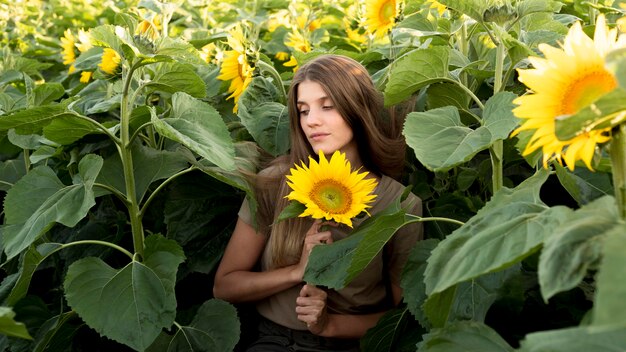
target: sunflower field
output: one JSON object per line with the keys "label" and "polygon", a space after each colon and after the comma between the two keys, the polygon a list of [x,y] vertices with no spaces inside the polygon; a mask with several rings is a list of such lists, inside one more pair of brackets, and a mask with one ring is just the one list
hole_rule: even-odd
{"label": "sunflower field", "polygon": [[424,217],[414,217],[396,204],[365,222],[346,240],[315,248],[305,278],[316,285],[339,289],[352,280],[400,227],[423,221],[427,238],[416,245],[403,273],[404,305],[387,313],[360,341],[364,351],[626,351],[626,35],[626,4],[619,0],[290,0],[140,0],[0,0],[0,187],[3,207],[1,228],[0,351],[235,351],[246,330],[246,308],[212,298],[213,275],[235,223],[242,200],[255,198],[242,173],[258,171],[259,149],[274,157],[289,151],[286,92],[297,67],[320,54],[333,53],[352,57],[367,67],[388,108],[402,113],[388,116],[399,124],[408,146],[403,184],[424,201]]}

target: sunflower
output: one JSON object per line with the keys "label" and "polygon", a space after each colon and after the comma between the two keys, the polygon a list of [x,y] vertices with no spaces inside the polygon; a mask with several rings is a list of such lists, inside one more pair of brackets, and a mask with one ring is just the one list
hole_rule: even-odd
{"label": "sunflower", "polygon": [[435,9],[439,15],[441,17],[446,10],[448,8],[444,5],[435,0],[428,0],[425,2],[429,4],[429,9]]}
{"label": "sunflower", "polygon": [[80,80],[78,80],[82,83],[87,83],[91,80],[93,73],[89,71],[82,71],[81,74]]}
{"label": "sunflower", "polygon": [[546,58],[530,57],[529,59],[534,68],[530,69],[518,69],[519,80],[533,91],[516,99],[513,102],[518,105],[513,111],[515,115],[526,121],[512,133],[512,137],[522,131],[535,130],[523,153],[524,157],[530,154],[542,147],[544,168],[553,157],[560,162],[564,161],[569,169],[573,171],[576,160],[581,160],[592,170],[591,162],[593,158],[596,145],[608,141],[608,129],[598,130],[582,131],[575,137],[569,140],[559,140],[555,133],[555,121],[558,116],[574,114],[617,86],[616,78],[604,67],[604,58],[608,52],[623,45],[623,40],[617,40],[617,31],[608,29],[604,16],[600,15],[597,20],[595,32],[593,40],[584,33],[580,23],[575,23],[570,29],[560,49],[541,43],[539,48]]}
{"label": "sunflower", "polygon": [[284,63],[283,62],[283,66],[288,67],[293,67],[293,72],[296,72],[299,67],[299,65],[297,59],[292,55],[288,61]]}
{"label": "sunflower", "polygon": [[230,80],[231,82],[227,92],[232,93],[227,99],[233,98],[235,104],[233,110],[235,114],[238,110],[238,101],[240,96],[251,82],[254,70],[248,60],[245,49],[245,37],[241,28],[237,27],[229,33],[228,44],[232,50],[225,51],[220,70],[220,74],[217,78],[224,81]]}
{"label": "sunflower", "polygon": [[287,34],[285,40],[285,45],[301,52],[306,53],[311,51],[311,43],[303,34],[296,30],[294,30]]}
{"label": "sunflower", "polygon": [[66,65],[71,65],[75,62],[76,58],[76,52],[75,48],[76,40],[70,29],[66,29],[63,37],[59,40],[61,41],[63,64]]}
{"label": "sunflower", "polygon": [[381,38],[391,30],[395,23],[398,12],[397,0],[366,0],[365,26],[370,34],[375,34],[376,38]]}
{"label": "sunflower", "polygon": [[102,56],[102,60],[98,67],[104,72],[113,76],[117,71],[121,61],[120,55],[113,49],[109,48],[105,48]]}
{"label": "sunflower", "polygon": [[288,185],[292,190],[285,198],[305,204],[306,209],[298,216],[302,217],[309,216],[316,219],[332,220],[352,227],[352,218],[363,212],[367,212],[369,205],[376,197],[373,192],[378,182],[374,178],[366,179],[367,172],[352,171],[350,162],[346,160],[345,154],[337,151],[332,156],[329,162],[324,155],[320,150],[319,157],[319,163],[309,156],[309,167],[302,162],[302,166],[295,165],[295,168],[290,169],[290,175],[286,176]]}

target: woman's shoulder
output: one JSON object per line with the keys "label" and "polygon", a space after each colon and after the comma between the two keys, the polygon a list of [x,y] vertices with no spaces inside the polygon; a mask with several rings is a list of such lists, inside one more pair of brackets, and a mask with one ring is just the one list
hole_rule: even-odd
{"label": "woman's shoulder", "polygon": [[[403,194],[408,186],[404,185],[398,181],[388,176],[383,175],[380,180],[376,191],[378,199],[378,202],[382,203],[385,207],[394,201]],[[421,199],[416,195],[411,192],[409,192],[402,204],[407,205],[413,207],[421,203]]]}

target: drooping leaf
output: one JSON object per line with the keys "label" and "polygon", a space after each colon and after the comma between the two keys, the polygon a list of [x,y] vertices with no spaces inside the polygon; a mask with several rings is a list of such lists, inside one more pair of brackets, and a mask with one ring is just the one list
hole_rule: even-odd
{"label": "drooping leaf", "polygon": [[61,116],[56,118],[49,124],[43,128],[44,136],[49,139],[62,145],[67,145],[72,143],[89,134],[104,133],[100,128],[97,128],[95,124],[87,120],[78,118],[74,116]]}
{"label": "drooping leaf", "polygon": [[228,352],[232,351],[239,339],[240,333],[240,325],[235,307],[224,301],[213,299],[203,303],[198,310],[192,322],[187,326],[182,326],[175,335],[168,347],[167,352],[186,351],[203,351]]}
{"label": "drooping leaf", "polygon": [[430,84],[440,81],[448,76],[448,49],[443,47],[433,47],[426,49],[417,49],[403,56],[396,61],[391,68],[389,79],[384,91],[384,98],[386,106],[394,105],[407,99],[421,88]]}
{"label": "drooping leaf", "polygon": [[77,121],[81,119],[75,112],[67,111],[66,104],[51,104],[18,111],[14,113],[4,116],[0,120],[0,132],[14,128],[18,134],[34,134],[40,131],[43,127],[49,125],[54,119],[65,118]]}
{"label": "drooping leaf", "polygon": [[26,328],[26,326],[22,323],[14,321],[15,313],[10,307],[0,307],[0,334],[15,337],[26,339],[32,339]]}
{"label": "drooping leaf", "polygon": [[539,199],[539,191],[548,174],[544,171],[540,171],[514,189],[503,188],[472,218],[446,238],[434,249],[425,272],[426,292],[430,295],[444,290],[458,283],[492,272],[502,269],[519,261],[533,252],[542,244],[544,237],[552,232],[564,219],[570,210],[564,207],[547,208]]}
{"label": "drooping leaf", "polygon": [[77,318],[76,312],[70,311],[53,317],[43,323],[39,330],[38,335],[34,337],[32,352],[61,352],[66,351],[68,345],[72,344],[72,340],[77,331],[85,324]]}
{"label": "drooping leaf", "polygon": [[146,85],[158,90],[170,93],[183,92],[197,98],[205,97],[206,91],[205,83],[196,73],[192,65],[175,62],[169,62],[165,63],[158,63],[156,70],[155,75],[151,82]]}
{"label": "drooping leaf", "polygon": [[498,333],[488,326],[484,324],[476,322],[455,322],[443,328],[435,329],[424,336],[424,341],[418,343],[418,352],[447,352],[454,351],[477,352],[513,352],[514,350]]}
{"label": "drooping leaf", "polygon": [[572,172],[558,163],[554,163],[556,174],[561,184],[580,206],[584,205],[600,197],[613,194],[613,188],[610,175],[605,173],[593,172],[585,168],[577,168]]}
{"label": "drooping leaf", "polygon": [[201,156],[224,170],[235,170],[235,149],[227,128],[224,122],[217,111],[209,105],[193,98],[185,93],[179,92],[172,95],[172,112],[169,118],[159,119],[152,109],[152,121],[155,127],[160,134],[184,145]]}
{"label": "drooping leaf", "polygon": [[59,245],[46,244],[39,247],[40,248],[29,247],[23,254],[20,259],[20,268],[17,274],[18,274],[17,280],[10,293],[4,303],[10,306],[14,306],[19,300],[26,296],[29,288],[32,277],[39,265],[47,258],[49,254],[53,252]]}
{"label": "drooping leaf", "polygon": [[71,227],[77,224],[81,219],[85,217],[88,211],[95,203],[92,187],[103,163],[101,157],[93,154],[89,154],[81,159],[79,166],[79,173],[71,186],[64,186],[51,169],[46,166],[39,167],[30,172],[16,183],[7,194],[4,205],[7,216],[7,225],[2,226],[3,248],[9,259],[18,254],[46,232],[55,222]]}
{"label": "drooping leaf", "polygon": [[286,106],[283,104],[286,98],[279,93],[274,85],[266,79],[262,77],[255,77],[240,97],[238,104],[239,108],[238,115],[242,123],[260,146],[273,155],[276,156],[286,153],[289,147],[289,120]]}
{"label": "drooping leaf", "polygon": [[105,336],[138,350],[145,350],[152,342],[163,328],[169,328],[173,322],[176,312],[176,301],[174,287],[178,265],[185,259],[182,251],[175,241],[169,240],[157,235],[146,237],[145,263],[133,261],[120,270],[114,269],[98,258],[91,257],[78,260],[70,265],[64,284],[66,298],[69,304],[89,326]]}
{"label": "drooping leaf", "polygon": [[618,217],[614,198],[610,196],[605,196],[594,201],[573,212],[568,216],[560,227],[547,237],[542,251],[539,258],[539,266],[538,273],[542,296],[546,301],[557,293],[572,289],[581,282],[587,273],[588,269],[596,267],[601,256],[603,239],[609,232],[613,232],[618,227]]}
{"label": "drooping leaf", "polygon": [[593,326],[604,326],[614,324],[624,326],[626,322],[626,292],[626,285],[623,279],[623,269],[626,264],[626,260],[624,255],[626,248],[626,224],[620,223],[604,234],[606,236],[602,250],[603,254],[603,258],[598,272],[595,301],[593,312]]}

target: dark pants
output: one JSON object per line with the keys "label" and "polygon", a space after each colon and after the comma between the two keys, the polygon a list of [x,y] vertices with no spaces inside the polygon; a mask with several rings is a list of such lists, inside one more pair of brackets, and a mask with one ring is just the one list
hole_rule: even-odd
{"label": "dark pants", "polygon": [[294,330],[275,323],[261,317],[258,327],[259,336],[248,348],[245,352],[293,352],[297,351],[310,352],[326,351],[349,352],[359,352],[359,339],[349,339],[327,338],[315,335],[308,331]]}

